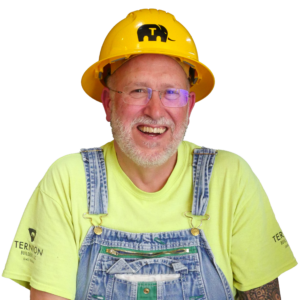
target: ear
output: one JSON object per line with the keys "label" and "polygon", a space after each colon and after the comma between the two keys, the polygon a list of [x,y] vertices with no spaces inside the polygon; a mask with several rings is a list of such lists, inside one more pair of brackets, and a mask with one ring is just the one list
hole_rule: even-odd
{"label": "ear", "polygon": [[189,118],[194,107],[196,100],[196,94],[194,92],[190,92],[189,104],[188,108],[189,106]]}
{"label": "ear", "polygon": [[101,97],[102,102],[106,115],[106,119],[109,123],[111,120],[111,107],[112,103],[111,102],[110,93],[109,89],[105,87],[102,92]]}

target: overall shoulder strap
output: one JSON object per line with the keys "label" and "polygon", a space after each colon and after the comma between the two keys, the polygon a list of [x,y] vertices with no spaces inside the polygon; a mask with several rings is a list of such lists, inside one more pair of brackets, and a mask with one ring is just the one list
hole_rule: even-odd
{"label": "overall shoulder strap", "polygon": [[84,149],[84,148],[80,151],[83,159],[85,172],[86,176],[87,198],[89,214],[106,214],[108,209],[108,203],[107,180],[106,171],[104,157],[102,148],[98,148],[94,148]]}
{"label": "overall shoulder strap", "polygon": [[217,152],[217,150],[202,147],[204,148],[194,149],[193,158],[193,195],[192,214],[195,215],[201,215],[201,216],[205,215],[209,199],[209,184],[211,175]]}

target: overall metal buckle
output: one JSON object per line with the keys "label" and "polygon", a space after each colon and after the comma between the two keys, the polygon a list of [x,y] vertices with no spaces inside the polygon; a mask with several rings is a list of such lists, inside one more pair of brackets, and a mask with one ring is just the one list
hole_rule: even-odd
{"label": "overall metal buckle", "polygon": [[102,217],[106,217],[108,214],[108,213],[104,215],[100,216],[100,224],[96,226],[94,226],[93,222],[92,224],[92,217],[85,217],[86,214],[88,214],[88,212],[83,214],[83,218],[88,219],[90,219],[91,221],[91,223],[94,227],[94,233],[98,235],[101,235],[102,233],[102,228],[100,227],[102,224]]}
{"label": "overall metal buckle", "polygon": [[191,219],[191,227],[192,225],[191,234],[194,236],[198,236],[200,234],[200,230],[199,229],[202,224],[203,221],[206,221],[210,219],[210,216],[207,214],[204,215],[208,217],[207,219],[202,219],[199,226],[197,227],[196,228],[193,224],[193,217],[185,215],[187,214],[185,213],[189,213],[187,212],[191,213],[191,211],[188,211],[183,214],[186,216],[186,217]]}

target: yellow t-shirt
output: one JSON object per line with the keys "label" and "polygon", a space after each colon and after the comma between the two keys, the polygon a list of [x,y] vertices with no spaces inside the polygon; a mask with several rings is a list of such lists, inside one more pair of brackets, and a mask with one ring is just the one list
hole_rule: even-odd
{"label": "yellow t-shirt", "polygon": [[[217,263],[222,270],[235,294],[237,289],[243,291],[249,290],[270,282],[297,264],[292,252],[276,220],[268,199],[259,181],[247,163],[240,157],[230,152],[218,150],[210,182],[210,196],[207,211],[211,218],[203,223],[202,228],[211,247]],[[79,260],[78,253],[81,245],[91,224],[90,220],[82,218],[83,213],[87,212],[86,183],[83,161],[80,153],[65,155],[53,163],[37,187],[27,205],[19,226],[2,276],[9,278],[30,289],[30,287],[70,299],[75,299],[77,270]],[[176,166],[164,187],[159,192],[147,193],[137,188],[122,170],[118,163],[113,142],[103,146],[107,171],[108,193],[108,216],[103,219],[103,226],[121,231],[143,233],[181,230],[190,228],[189,220],[184,216],[184,212],[192,210],[192,157],[193,149],[199,147],[191,143],[183,141],[179,147]],[[93,225],[99,225],[99,216],[93,216]]]}

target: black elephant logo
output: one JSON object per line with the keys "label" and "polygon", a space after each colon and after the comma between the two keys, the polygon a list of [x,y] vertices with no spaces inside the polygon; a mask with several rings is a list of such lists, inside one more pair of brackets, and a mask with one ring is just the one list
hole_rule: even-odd
{"label": "black elephant logo", "polygon": [[168,32],[166,28],[164,26],[155,24],[146,24],[141,26],[140,26],[137,31],[138,38],[139,42],[143,42],[144,41],[144,37],[147,36],[148,37],[148,41],[157,41],[157,37],[159,36],[162,43],[168,41],[166,40],[175,41],[169,38],[168,37]]}

